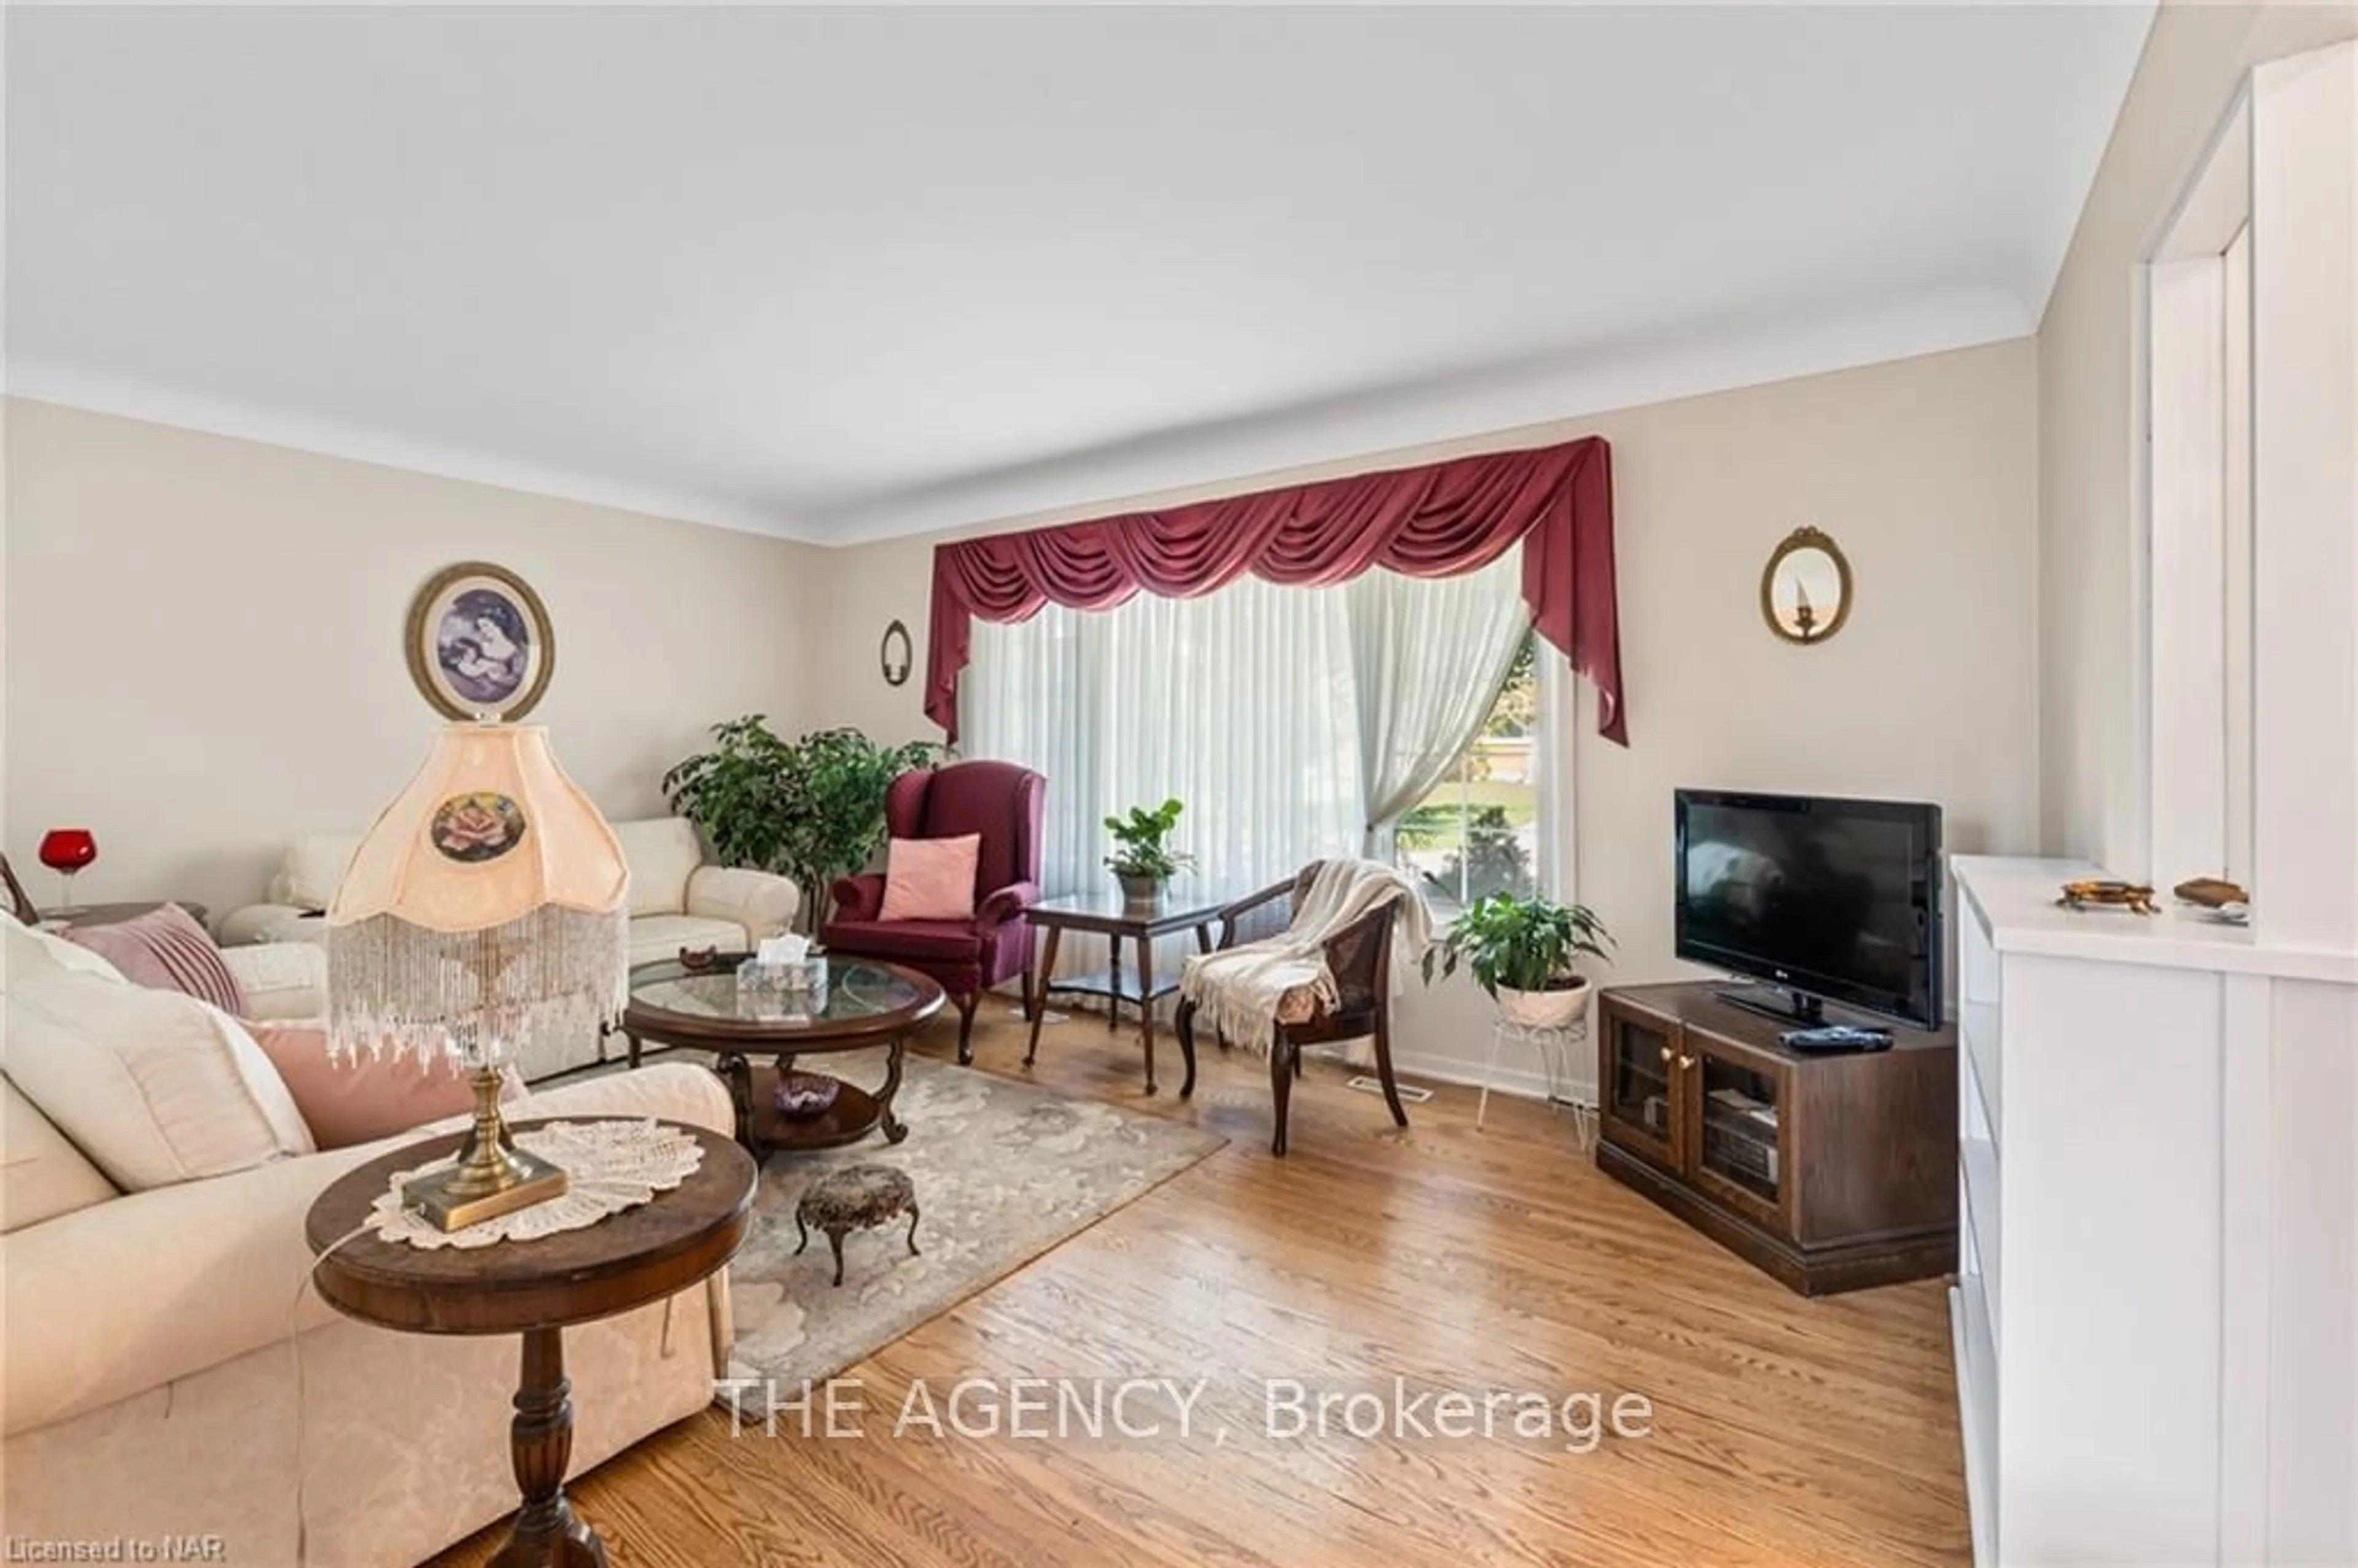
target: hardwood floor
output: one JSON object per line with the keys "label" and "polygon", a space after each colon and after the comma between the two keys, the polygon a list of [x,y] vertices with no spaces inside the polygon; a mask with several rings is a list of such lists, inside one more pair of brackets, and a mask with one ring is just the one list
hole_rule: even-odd
{"label": "hardwood floor", "polygon": [[[1269,1087],[1259,1059],[1208,1051],[1195,1100],[1143,1097],[1133,1034],[1079,1017],[1044,1031],[1034,1082],[1201,1123],[1232,1141],[1195,1167],[850,1370],[868,1409],[858,1439],[731,1433],[726,1416],[710,1412],[661,1433],[575,1484],[573,1500],[601,1530],[615,1568],[721,1568],[725,1565],[1400,1564],[1963,1564],[1969,1553],[1942,1286],[1932,1281],[1816,1301],[1801,1299],[1596,1173],[1565,1114],[1494,1097],[1486,1130],[1474,1128],[1474,1091],[1444,1087],[1397,1133],[1379,1098],[1347,1090],[1341,1066],[1316,1063],[1294,1096],[1291,1154],[1269,1155]],[[1646,1395],[1652,1433],[1569,1454],[1563,1442],[1429,1436],[1268,1435],[1266,1380],[1295,1379],[1314,1392],[1386,1391],[1396,1376],[1424,1389]],[[968,1377],[1207,1379],[1186,1439],[990,1438],[890,1432],[915,1381],[943,1404],[954,1381]],[[1022,1032],[1003,1006],[987,1001],[976,1035],[978,1069],[1022,1076]],[[451,1565],[487,1562],[504,1524],[445,1553]],[[926,1054],[953,1057],[955,1021],[925,1037]]]}

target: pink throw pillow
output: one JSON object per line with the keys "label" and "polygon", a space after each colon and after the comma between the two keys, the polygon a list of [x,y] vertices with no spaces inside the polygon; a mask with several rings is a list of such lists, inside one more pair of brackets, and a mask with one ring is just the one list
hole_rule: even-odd
{"label": "pink throw pillow", "polygon": [[[253,1023],[248,1028],[277,1070],[319,1150],[340,1149],[374,1141],[474,1108],[472,1087],[467,1075],[446,1058],[421,1059],[406,1055],[362,1055],[356,1060],[330,1060],[324,1030],[317,1026]],[[526,1092],[520,1076],[511,1065],[503,1068],[503,1101],[514,1099]]]}
{"label": "pink throw pillow", "polygon": [[879,919],[883,920],[969,920],[973,915],[980,834],[940,838],[893,838],[889,841],[884,894]]}
{"label": "pink throw pillow", "polygon": [[184,908],[170,903],[129,920],[68,929],[64,938],[106,958],[125,979],[146,988],[183,992],[211,1004],[234,1016],[243,1016],[247,1003],[243,992],[210,934]]}

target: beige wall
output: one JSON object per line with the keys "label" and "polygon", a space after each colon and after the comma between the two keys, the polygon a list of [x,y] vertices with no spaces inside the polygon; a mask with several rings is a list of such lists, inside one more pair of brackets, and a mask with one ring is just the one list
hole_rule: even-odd
{"label": "beige wall", "polygon": [[541,708],[566,767],[611,815],[660,810],[659,773],[695,747],[707,722],[763,709],[791,733],[804,723],[810,689],[803,671],[821,551],[780,541],[16,399],[6,404],[6,850],[45,903],[57,883],[32,858],[43,827],[69,823],[92,827],[102,851],[77,894],[92,900],[174,895],[225,908],[257,898],[287,836],[302,829],[362,827],[421,761],[434,716],[409,683],[400,641],[408,598],[432,571],[457,559],[489,558],[517,569],[542,595],[557,627],[557,668]]}
{"label": "beige wall", "polygon": [[2136,564],[2141,545],[2133,503],[2137,268],[2227,113],[2247,69],[2266,59],[2358,36],[2358,5],[2169,5],[2158,17],[2046,313],[2039,336],[2039,597],[2042,837],[2046,849],[2133,867],[2144,861],[2146,828],[2138,724]]}
{"label": "beige wall", "polygon": [[[1578,891],[1622,936],[1617,980],[1671,975],[1669,875],[1671,790],[1683,784],[1932,799],[1945,806],[1950,847],[1960,852],[2031,852],[2039,836],[2036,642],[2036,348],[2024,340],[1439,445],[1358,457],[1324,468],[1204,487],[1203,494],[1471,450],[1602,434],[1614,444],[1619,577],[1632,745],[1626,751],[1595,739],[1585,700],[1576,756]],[[1809,650],[1778,642],[1757,611],[1758,574],[1774,544],[1802,522],[1826,528],[1849,554],[1859,589],[1855,611],[1837,640]],[[889,619],[903,619],[923,645],[932,536],[849,548],[833,557],[827,609],[831,647],[871,649]],[[820,716],[895,738],[925,734],[916,680],[896,690],[858,671],[823,694]],[[1480,1009],[1419,1007],[1410,1053],[1478,1060],[1487,1032]],[[1109,503],[1073,509],[1068,517],[1113,509]]]}
{"label": "beige wall", "polygon": [[[568,766],[611,814],[659,809],[656,779],[714,717],[765,709],[784,731],[844,721],[891,740],[926,735],[916,683],[887,687],[874,654],[886,622],[904,619],[923,649],[931,536],[829,551],[18,400],[7,405],[7,848],[25,865],[44,826],[74,820],[97,829],[103,857],[83,881],[89,898],[185,895],[223,909],[254,898],[289,833],[359,826],[414,766],[432,718],[411,688],[397,643],[408,596],[440,564],[480,556],[515,567],[547,600],[560,636],[557,675],[543,709]],[[1596,432],[1614,442],[1631,748],[1595,740],[1585,698],[1576,744],[1578,891],[1622,936],[1621,980],[1670,975],[1669,792],[1682,783],[1924,798],[1942,804],[1955,850],[2029,850],[2039,834],[2035,571],[2037,350],[2028,340],[1203,486],[1192,495]],[[1851,555],[1860,595],[1842,636],[1808,651],[1773,640],[1756,614],[1758,571],[1773,544],[1804,521],[1828,529]],[[1479,1062],[1487,1011],[1455,989],[1410,1000],[1402,1057],[1430,1072]],[[1022,524],[1100,512],[1109,501]]]}

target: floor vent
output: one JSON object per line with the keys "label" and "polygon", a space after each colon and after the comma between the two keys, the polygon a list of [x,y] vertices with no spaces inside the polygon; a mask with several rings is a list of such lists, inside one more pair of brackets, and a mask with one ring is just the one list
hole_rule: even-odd
{"label": "floor vent", "polygon": [[[1429,1088],[1401,1083],[1397,1087],[1400,1098],[1405,1102],[1421,1104],[1430,1101],[1433,1094]],[[1347,1087],[1360,1092],[1380,1096],[1383,1092],[1379,1079],[1365,1075],[1358,1075],[1349,1078]]]}

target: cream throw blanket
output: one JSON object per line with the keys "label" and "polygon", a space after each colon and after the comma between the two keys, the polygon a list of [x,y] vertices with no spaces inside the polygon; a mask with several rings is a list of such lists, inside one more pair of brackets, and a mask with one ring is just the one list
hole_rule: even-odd
{"label": "cream throw blanket", "polygon": [[[1180,988],[1183,998],[1196,1004],[1200,1017],[1230,1040],[1266,1054],[1271,1047],[1279,1008],[1290,992],[1304,989],[1322,1005],[1334,1006],[1340,997],[1325,958],[1323,944],[1362,916],[1390,902],[1394,905],[1393,957],[1395,971],[1417,961],[1430,939],[1431,917],[1413,881],[1391,867],[1368,860],[1337,860],[1322,862],[1287,929],[1275,936],[1185,960]],[[1355,1047],[1352,1060],[1372,1054]]]}

